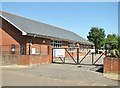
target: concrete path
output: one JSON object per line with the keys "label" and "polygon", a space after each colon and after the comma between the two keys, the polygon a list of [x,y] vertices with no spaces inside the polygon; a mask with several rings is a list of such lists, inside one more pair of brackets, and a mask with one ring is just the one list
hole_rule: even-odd
{"label": "concrete path", "polygon": [[104,77],[102,73],[96,72],[95,71],[98,67],[91,65],[79,65],[61,64],[49,64],[45,65],[41,65],[29,67],[21,68],[3,68],[2,73],[3,73],[2,76],[3,77],[2,81],[4,86],[118,86],[118,81],[111,80]]}

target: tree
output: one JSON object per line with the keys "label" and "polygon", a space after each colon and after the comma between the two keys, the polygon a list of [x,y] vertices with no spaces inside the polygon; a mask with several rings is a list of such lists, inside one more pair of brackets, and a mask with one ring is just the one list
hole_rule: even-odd
{"label": "tree", "polygon": [[104,29],[96,27],[92,27],[90,30],[89,35],[87,37],[89,41],[94,43],[95,49],[96,54],[98,50],[100,47],[101,49],[101,43],[104,39],[105,37],[105,33]]}
{"label": "tree", "polygon": [[[105,46],[107,45],[105,44],[111,45],[109,46],[116,46],[117,48],[118,43],[118,39],[119,39],[117,35],[115,34],[108,34],[106,38],[103,40],[102,45]],[[113,47],[111,47],[111,48],[112,48]]]}
{"label": "tree", "polygon": [[107,37],[107,41],[105,42],[109,42],[108,43],[110,42],[113,43],[117,43],[118,42],[117,37],[119,37],[115,34],[108,34]]}

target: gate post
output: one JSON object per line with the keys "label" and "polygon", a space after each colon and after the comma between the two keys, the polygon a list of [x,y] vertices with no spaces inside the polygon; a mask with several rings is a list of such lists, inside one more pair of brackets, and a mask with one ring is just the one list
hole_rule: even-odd
{"label": "gate post", "polygon": [[92,53],[92,66],[94,63],[94,53]]}
{"label": "gate post", "polygon": [[52,64],[53,62],[53,48],[51,49],[52,51],[52,59],[51,57],[52,60]]}
{"label": "gate post", "polygon": [[77,64],[79,64],[79,48],[77,48]]}

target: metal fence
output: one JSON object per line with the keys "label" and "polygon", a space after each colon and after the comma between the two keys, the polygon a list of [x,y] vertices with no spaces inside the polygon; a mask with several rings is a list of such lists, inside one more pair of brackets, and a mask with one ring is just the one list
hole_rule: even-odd
{"label": "metal fence", "polygon": [[37,56],[37,57],[41,56],[45,56],[49,55],[50,50],[49,52],[49,47],[50,46],[46,45],[35,44],[30,46],[28,45],[24,46],[26,45],[20,45],[22,46],[18,45],[6,45],[0,46],[1,48],[0,49],[2,57],[2,63],[3,65],[10,64],[19,64],[20,62],[21,57],[27,55]]}
{"label": "metal fence", "polygon": [[7,54],[12,55],[28,55],[30,51],[30,55],[48,55],[49,53],[49,47],[50,46],[46,45],[35,44],[30,46],[28,44],[27,46],[23,45],[19,46],[21,45],[5,45],[1,46],[0,50],[3,55],[6,54],[4,55],[9,55]]}

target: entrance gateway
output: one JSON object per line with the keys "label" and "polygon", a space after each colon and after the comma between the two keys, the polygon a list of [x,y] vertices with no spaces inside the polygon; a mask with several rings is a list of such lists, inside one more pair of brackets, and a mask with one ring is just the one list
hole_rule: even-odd
{"label": "entrance gateway", "polygon": [[[99,64],[96,62],[100,62],[98,61],[102,60],[102,58],[104,55],[104,53],[96,55],[95,52],[95,51],[96,50],[92,49],[88,51],[87,51],[85,55],[82,55],[79,48],[52,48],[52,63],[68,64],[76,64],[74,65],[81,64],[89,64],[94,65]],[[75,51],[70,51],[72,49]],[[101,62],[100,64],[102,64]]]}

